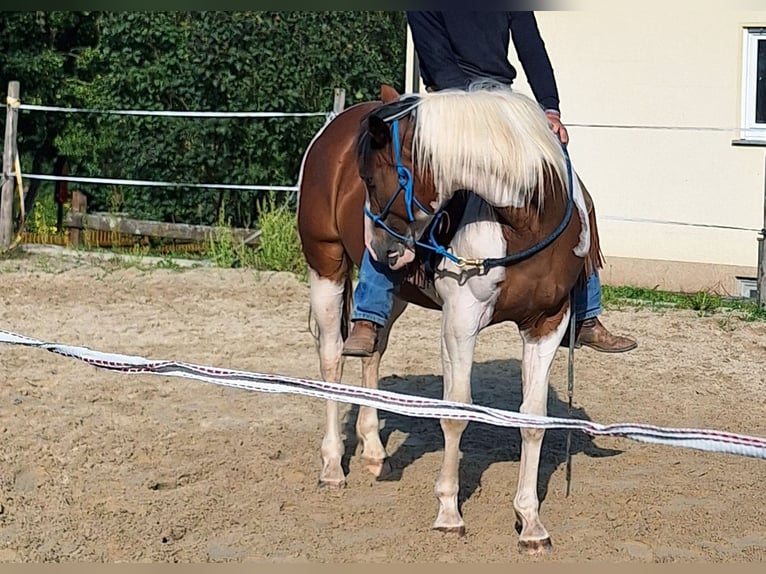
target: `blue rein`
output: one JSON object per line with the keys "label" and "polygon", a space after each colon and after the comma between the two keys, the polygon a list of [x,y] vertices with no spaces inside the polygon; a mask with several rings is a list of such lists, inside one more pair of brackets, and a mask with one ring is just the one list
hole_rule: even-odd
{"label": "blue rein", "polygon": [[[396,170],[398,175],[398,189],[388,201],[379,215],[374,214],[365,205],[365,213],[372,221],[374,225],[383,229],[389,234],[411,248],[418,246],[436,253],[448,259],[459,266],[482,266],[486,270],[492,267],[503,266],[530,257],[545,248],[561,235],[570,222],[573,211],[574,195],[573,175],[570,158],[565,144],[561,143],[566,162],[569,191],[564,217],[556,229],[542,241],[520,252],[499,258],[467,259],[452,254],[443,246],[439,245],[434,236],[439,222],[446,212],[434,213],[425,207],[414,195],[412,172],[401,162],[401,143],[399,137],[399,119],[392,121],[392,131]],[[394,202],[403,191],[409,224],[415,221],[413,205],[428,216],[434,216],[434,220],[431,224],[427,243],[399,234],[384,222]]]}
{"label": "blue rein", "polygon": [[573,176],[570,158],[565,144],[561,144],[566,161],[569,192],[564,216],[562,220],[555,230],[548,236],[540,242],[520,252],[502,257],[498,258],[486,258],[480,261],[486,270],[492,267],[506,265],[530,257],[545,248],[561,235],[568,225],[572,217],[574,200],[574,193]]}

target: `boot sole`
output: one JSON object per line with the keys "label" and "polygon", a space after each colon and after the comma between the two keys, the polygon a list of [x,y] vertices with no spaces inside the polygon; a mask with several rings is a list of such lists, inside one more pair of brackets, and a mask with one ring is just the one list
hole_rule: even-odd
{"label": "boot sole", "polygon": [[358,349],[352,349],[346,350],[345,348],[342,352],[342,356],[356,357],[367,358],[372,356],[375,353],[364,350]]}
{"label": "boot sole", "polygon": [[606,353],[610,353],[614,354],[628,352],[638,347],[637,343],[633,344],[633,345],[616,349],[602,347],[588,343],[581,343],[581,346],[586,346],[591,348],[596,351]]}

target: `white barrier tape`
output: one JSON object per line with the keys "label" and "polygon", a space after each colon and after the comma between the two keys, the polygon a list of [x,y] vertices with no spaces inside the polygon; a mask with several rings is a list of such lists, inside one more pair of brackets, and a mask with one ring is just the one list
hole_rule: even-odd
{"label": "white barrier tape", "polygon": [[718,224],[707,224],[686,222],[667,220],[662,220],[647,218],[631,217],[604,215],[597,215],[598,219],[603,220],[638,223],[642,223],[661,224],[692,227],[718,229],[741,231],[754,232],[759,233],[760,229],[733,226]]}
{"label": "white barrier tape", "polygon": [[68,181],[80,183],[88,183],[118,185],[136,186],[159,187],[175,187],[208,188],[235,190],[266,191],[298,191],[298,186],[260,185],[216,184],[192,183],[164,182],[148,180],[140,180],[105,178],[97,178],[70,176],[66,175],[59,176],[35,174],[24,174],[24,178],[48,181]]}
{"label": "white barrier tape", "polygon": [[[47,181],[68,181],[78,183],[157,187],[185,187],[207,189],[243,190],[252,191],[275,191],[296,192],[300,189],[296,186],[227,184],[213,184],[166,182],[147,180],[139,180],[93,177],[83,177],[64,175],[59,176],[38,174],[24,174],[25,178]],[[338,115],[333,111],[326,113],[306,114],[310,115],[326,115],[324,127]],[[37,108],[54,109],[43,106],[35,106]],[[73,109],[69,111],[90,111]],[[16,175],[11,172],[10,176]]]}
{"label": "white barrier tape", "polygon": [[573,123],[565,122],[566,128],[574,127],[612,129],[643,130],[683,131],[698,131],[721,132],[727,132],[732,133],[741,131],[742,127],[735,127],[731,128],[725,127],[703,126],[673,126],[651,125],[604,124],[592,123]]}
{"label": "white barrier tape", "polygon": [[294,394],[370,407],[413,417],[459,419],[506,427],[553,429],[576,429],[592,436],[610,436],[627,438],[637,441],[766,459],[766,439],[752,436],[704,429],[677,429],[631,423],[604,425],[585,420],[541,416],[501,410],[485,406],[418,397],[377,389],[372,389],[306,379],[217,368],[180,362],[151,360],[136,356],[99,352],[87,348],[45,342],[0,329],[0,343],[41,348],[60,355],[74,358],[96,367],[131,374],[149,374],[187,378],[252,391]]}
{"label": "white barrier tape", "polygon": [[103,114],[116,115],[149,116],[184,117],[213,118],[275,118],[298,117],[312,117],[327,116],[327,112],[228,112],[194,111],[148,110],[114,110],[73,108],[25,104],[17,106],[20,110],[35,111],[50,111],[57,112]]}
{"label": "white barrier tape", "polygon": [[[187,117],[251,118],[313,117],[327,115],[327,112],[229,112],[195,111],[147,110],[118,110],[77,108],[24,104],[19,104],[16,99],[16,107],[22,110],[33,111],[42,111],[121,115],[147,116]],[[742,127],[684,126],[641,125],[585,123],[566,123],[566,127],[651,130],[686,131],[735,132],[741,131]]]}
{"label": "white barrier tape", "polygon": [[[24,174],[25,178],[49,181],[67,181],[85,183],[137,186],[207,188],[235,190],[266,191],[298,191],[299,186],[254,185],[181,183],[107,178],[95,178],[71,176],[60,176],[33,174]],[[661,224],[742,231],[759,233],[760,229],[713,224],[705,224],[675,221],[605,215],[598,215],[600,220],[642,223]],[[12,172],[11,176],[17,175]]]}

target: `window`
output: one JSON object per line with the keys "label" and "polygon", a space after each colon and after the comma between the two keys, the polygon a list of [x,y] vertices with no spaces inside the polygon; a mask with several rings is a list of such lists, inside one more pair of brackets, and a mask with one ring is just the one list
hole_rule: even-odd
{"label": "window", "polygon": [[741,124],[742,132],[741,137],[745,140],[766,141],[766,28],[744,28],[743,57],[743,71]]}

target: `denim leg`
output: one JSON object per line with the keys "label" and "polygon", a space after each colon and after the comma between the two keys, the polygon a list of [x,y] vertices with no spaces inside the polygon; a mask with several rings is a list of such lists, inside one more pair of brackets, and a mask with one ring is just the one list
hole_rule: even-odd
{"label": "denim leg", "polygon": [[601,285],[598,273],[594,272],[589,278],[583,287],[576,286],[574,289],[574,299],[575,321],[580,322],[597,316],[602,313],[601,298]]}
{"label": "denim leg", "polygon": [[365,248],[359,272],[359,281],[354,293],[351,321],[368,320],[382,326],[387,322],[393,303],[393,299],[400,277],[400,273],[390,270],[387,264],[374,261]]}

